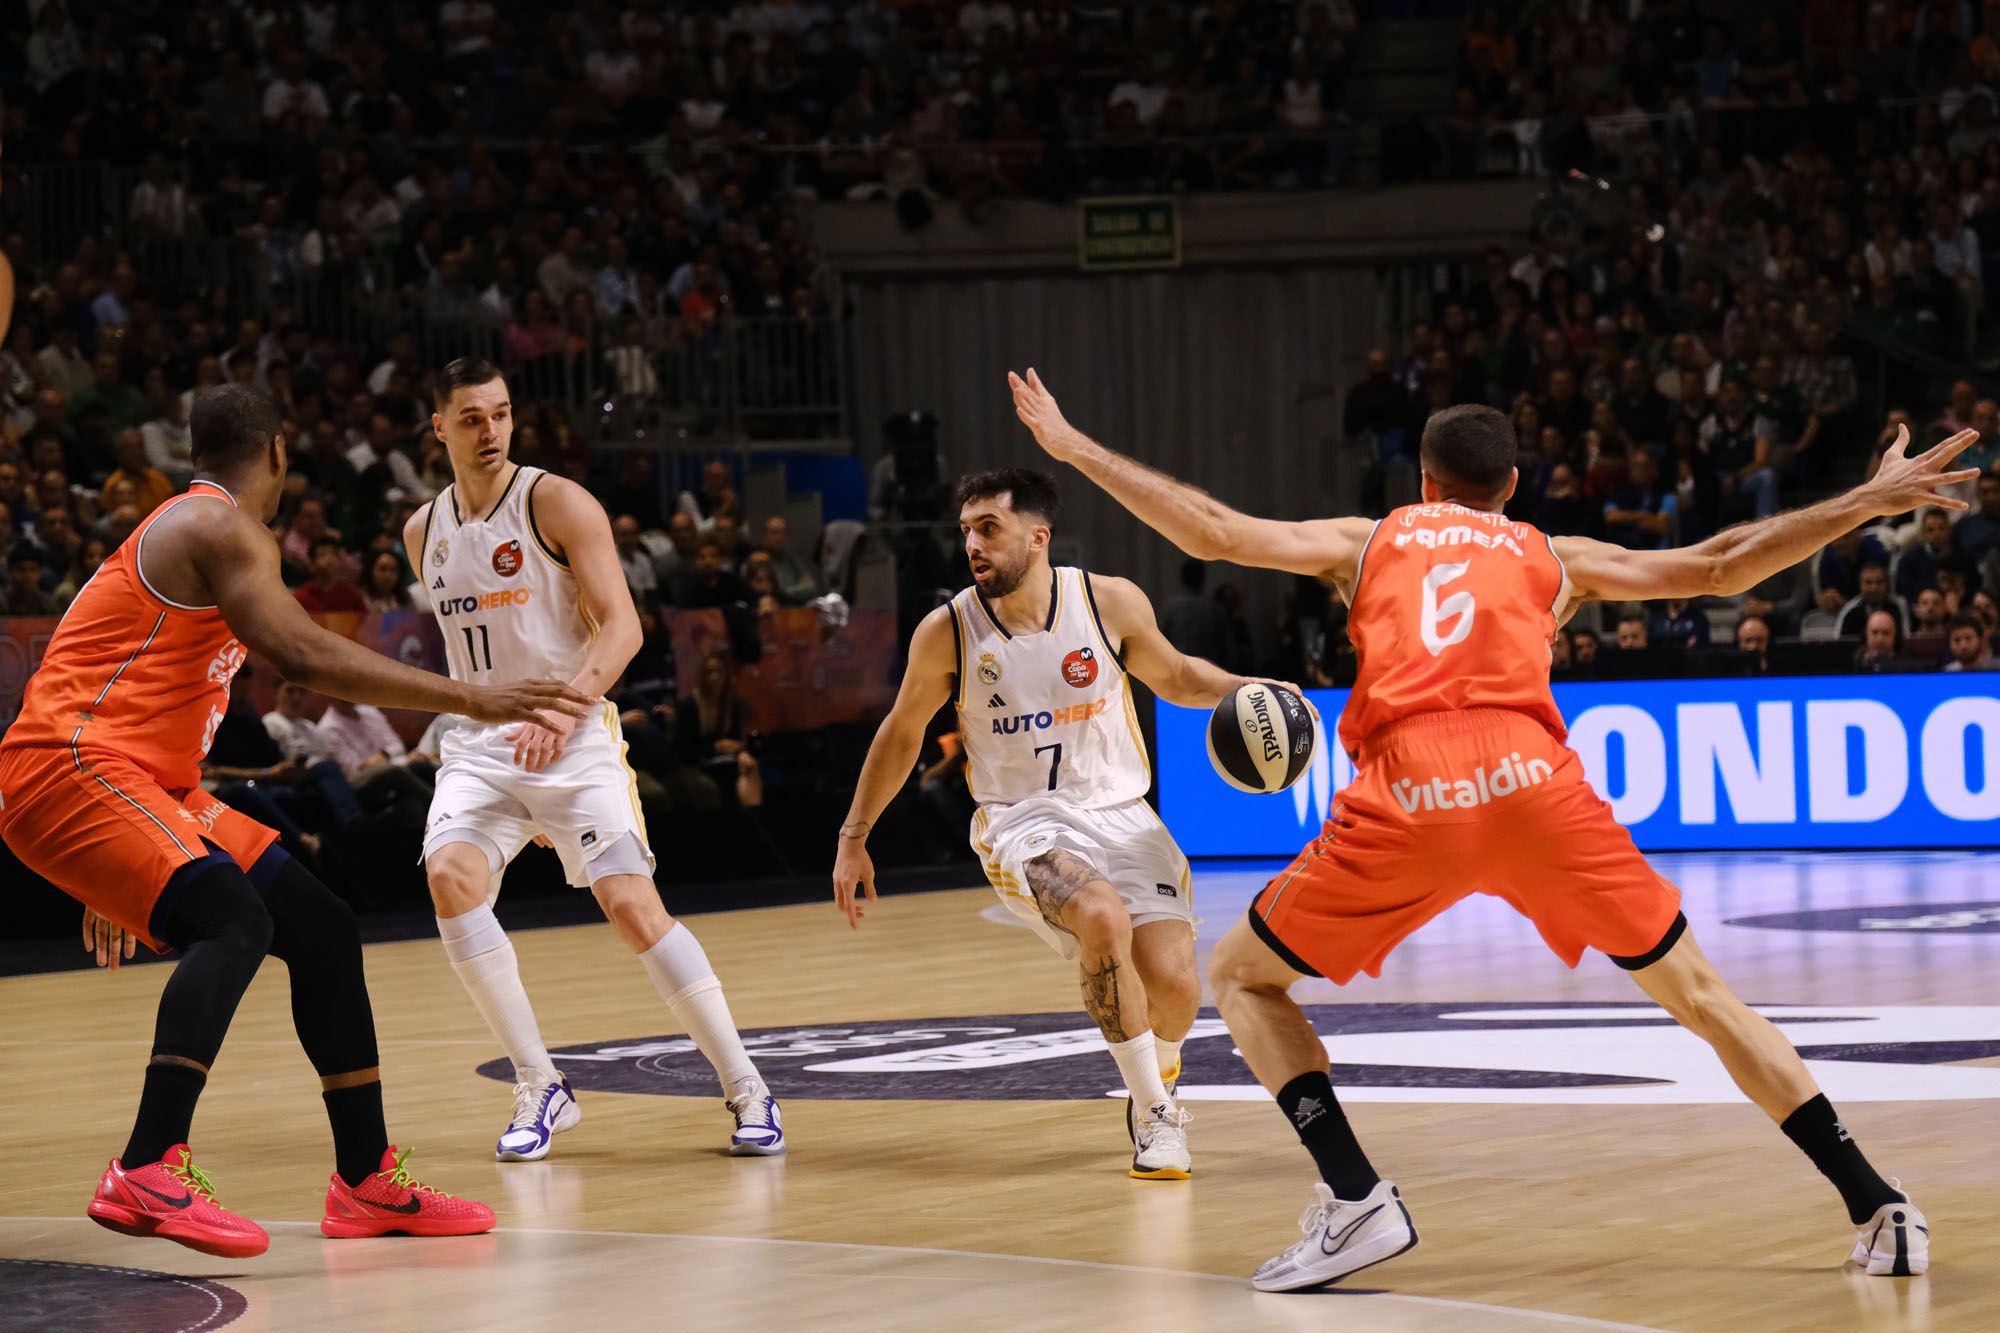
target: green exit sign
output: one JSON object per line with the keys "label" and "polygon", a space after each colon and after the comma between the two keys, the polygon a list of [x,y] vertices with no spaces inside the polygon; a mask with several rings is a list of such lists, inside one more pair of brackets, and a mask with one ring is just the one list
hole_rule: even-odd
{"label": "green exit sign", "polygon": [[1178,266],[1181,257],[1177,202],[1170,198],[1134,197],[1086,199],[1080,205],[1079,260],[1082,269],[1127,269]]}

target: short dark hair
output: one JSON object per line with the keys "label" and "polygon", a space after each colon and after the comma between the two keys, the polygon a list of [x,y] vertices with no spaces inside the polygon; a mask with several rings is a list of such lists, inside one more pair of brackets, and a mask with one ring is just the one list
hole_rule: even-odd
{"label": "short dark hair", "polygon": [[7,563],[10,569],[25,564],[40,565],[43,561],[42,551],[34,542],[25,539],[16,542],[9,552]]}
{"label": "short dark hair", "polygon": [[322,548],[329,547],[339,550],[341,545],[334,537],[323,535],[312,540],[309,544],[308,553],[310,557],[315,558]]}
{"label": "short dark hair", "polygon": [[261,392],[243,385],[225,384],[203,392],[194,401],[190,412],[191,461],[198,470],[230,471],[259,457],[283,428],[283,418],[276,403]]}
{"label": "short dark hair", "polygon": [[450,362],[437,373],[433,386],[434,404],[441,413],[449,403],[456,389],[462,387],[474,387],[504,379],[502,371],[489,361],[478,357],[460,357]]}
{"label": "short dark hair", "polygon": [[1059,496],[1053,479],[1042,473],[1028,468],[1008,467],[979,472],[962,477],[954,492],[954,506],[960,509],[975,500],[1007,495],[1011,507],[1018,513],[1033,515],[1052,528],[1059,509]]}
{"label": "short dark hair", "polygon": [[1947,634],[1962,628],[1969,628],[1979,633],[1983,639],[1986,631],[1983,623],[1978,617],[1967,612],[1960,612],[1951,616],[1947,623]]}
{"label": "short dark hair", "polygon": [[1456,482],[1484,496],[1503,490],[1515,465],[1517,438],[1508,416],[1483,404],[1464,404],[1440,410],[1428,419],[1421,438],[1420,456],[1423,467],[1441,479]]}

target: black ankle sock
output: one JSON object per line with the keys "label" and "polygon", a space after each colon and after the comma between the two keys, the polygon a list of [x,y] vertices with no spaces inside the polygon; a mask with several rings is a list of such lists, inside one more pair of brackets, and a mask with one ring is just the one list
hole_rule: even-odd
{"label": "black ankle sock", "polygon": [[1825,1094],[1818,1094],[1791,1113],[1781,1125],[1782,1130],[1840,1192],[1854,1225],[1864,1223],[1881,1205],[1900,1201],[1903,1196],[1877,1173],[1837,1119],[1836,1113]]}
{"label": "black ankle sock", "polygon": [[188,1142],[193,1111],[205,1085],[206,1073],[182,1063],[155,1061],[147,1066],[138,1112],[128,1143],[119,1160],[128,1170],[160,1161],[171,1146]]}
{"label": "black ankle sock", "polygon": [[1320,1070],[1298,1076],[1278,1091],[1276,1099],[1319,1168],[1322,1177],[1340,1200],[1361,1201],[1381,1180],[1361,1148],[1335,1095],[1328,1071]]}
{"label": "black ankle sock", "polygon": [[381,1084],[379,1080],[322,1093],[335,1142],[337,1175],[350,1187],[358,1186],[366,1177],[379,1171],[388,1145],[383,1109]]}

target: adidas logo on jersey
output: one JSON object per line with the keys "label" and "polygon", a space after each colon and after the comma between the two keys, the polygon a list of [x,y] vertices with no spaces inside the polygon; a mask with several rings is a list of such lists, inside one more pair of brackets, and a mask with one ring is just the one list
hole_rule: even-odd
{"label": "adidas logo on jersey", "polygon": [[996,692],[989,698],[987,706],[991,708],[1003,708],[1007,707],[1006,700]]}
{"label": "adidas logo on jersey", "polygon": [[1546,781],[1553,773],[1553,765],[1545,759],[1537,758],[1523,762],[1518,751],[1498,762],[1491,774],[1484,766],[1476,768],[1470,780],[1435,777],[1423,782],[1406,778],[1391,783],[1391,790],[1406,813],[1414,814],[1420,809],[1431,811],[1480,806]]}
{"label": "adidas logo on jersey", "polygon": [[442,590],[445,586],[443,579],[440,577],[435,580],[431,586],[432,590]]}

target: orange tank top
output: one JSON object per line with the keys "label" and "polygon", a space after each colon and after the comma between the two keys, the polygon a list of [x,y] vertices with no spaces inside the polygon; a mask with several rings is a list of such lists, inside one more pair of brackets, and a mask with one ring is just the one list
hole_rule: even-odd
{"label": "orange tank top", "polygon": [[235,500],[221,485],[198,479],[188,492],[162,503],[104,563],[77,594],[49,643],[41,664],[27,684],[21,712],[0,744],[7,751],[29,748],[66,749],[81,763],[94,750],[114,753],[150,773],[164,790],[180,791],[199,785],[200,764],[227,709],[230,683],[248,655],[214,607],[187,607],[164,598],[148,584],[138,560],[149,527],[177,504]]}
{"label": "orange tank top", "polygon": [[1362,763],[1368,738],[1385,726],[1419,714],[1475,708],[1503,708],[1528,713],[1560,739],[1567,733],[1550,691],[1551,643],[1566,575],[1548,537],[1530,525],[1451,503],[1404,506],[1378,522],[1365,543],[1357,568],[1349,627],[1360,660],[1358,679],[1341,718],[1340,737],[1349,754]]}

